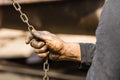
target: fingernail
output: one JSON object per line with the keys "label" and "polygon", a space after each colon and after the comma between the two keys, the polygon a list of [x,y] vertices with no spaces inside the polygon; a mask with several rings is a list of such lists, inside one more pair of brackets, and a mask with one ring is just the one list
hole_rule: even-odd
{"label": "fingernail", "polygon": [[35,32],[37,30],[33,29],[32,32]]}
{"label": "fingernail", "polygon": [[45,42],[42,42],[42,45],[45,45]]}
{"label": "fingernail", "polygon": [[28,41],[25,41],[26,44],[28,44]]}
{"label": "fingernail", "polygon": [[29,44],[29,41],[27,40],[24,41],[26,42],[24,43]]}

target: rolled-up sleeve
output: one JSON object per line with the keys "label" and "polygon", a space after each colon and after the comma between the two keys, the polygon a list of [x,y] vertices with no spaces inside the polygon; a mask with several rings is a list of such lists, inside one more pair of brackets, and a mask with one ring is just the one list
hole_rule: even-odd
{"label": "rolled-up sleeve", "polygon": [[95,53],[96,47],[96,45],[95,44],[87,43],[80,43],[81,53],[81,64],[84,64],[89,66],[92,62],[93,57]]}

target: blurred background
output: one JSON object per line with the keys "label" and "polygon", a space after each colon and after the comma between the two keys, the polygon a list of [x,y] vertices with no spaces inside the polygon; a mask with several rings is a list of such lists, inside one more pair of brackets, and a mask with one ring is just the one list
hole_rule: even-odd
{"label": "blurred background", "polygon": [[[72,42],[93,43],[97,42],[96,41],[95,36],[95,31],[97,27],[102,9],[102,7],[105,2],[105,0],[16,0],[21,4],[23,12],[26,13],[29,18],[30,23],[38,30],[47,30],[57,35],[62,39],[65,41]],[[28,32],[27,25],[22,22],[19,16],[19,13],[15,11],[15,10],[12,5],[12,1],[10,0],[0,0],[0,80],[42,80],[42,78],[44,74],[42,66],[44,61],[44,59],[39,58],[30,46],[25,44],[25,38]],[[80,63],[76,62],[62,61],[53,61],[49,60],[50,66],[50,70],[49,74],[50,80],[85,80],[86,75],[87,71],[89,68],[89,66],[87,66],[83,69],[79,69],[79,67]]]}

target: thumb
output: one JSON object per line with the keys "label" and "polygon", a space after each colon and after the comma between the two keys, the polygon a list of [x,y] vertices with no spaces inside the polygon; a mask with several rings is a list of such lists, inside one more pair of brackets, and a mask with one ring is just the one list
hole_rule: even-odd
{"label": "thumb", "polygon": [[34,37],[43,41],[47,40],[46,39],[45,35],[42,31],[38,31],[34,29],[31,31],[31,32]]}

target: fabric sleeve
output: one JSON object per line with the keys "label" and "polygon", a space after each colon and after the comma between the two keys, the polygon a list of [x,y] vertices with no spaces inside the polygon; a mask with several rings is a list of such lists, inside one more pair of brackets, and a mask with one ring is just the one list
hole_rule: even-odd
{"label": "fabric sleeve", "polygon": [[93,58],[92,63],[87,74],[87,76],[86,80],[120,80],[120,0],[107,0],[107,1],[103,7],[102,13],[100,19],[96,32],[96,47],[95,54]]}
{"label": "fabric sleeve", "polygon": [[89,66],[92,62],[93,57],[95,52],[96,46],[95,44],[89,43],[80,43],[81,53],[81,64],[84,64]]}

